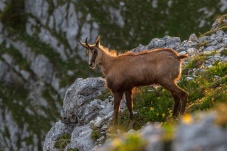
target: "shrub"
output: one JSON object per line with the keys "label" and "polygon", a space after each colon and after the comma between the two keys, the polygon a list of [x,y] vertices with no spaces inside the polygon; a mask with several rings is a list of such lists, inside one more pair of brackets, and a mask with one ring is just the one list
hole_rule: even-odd
{"label": "shrub", "polygon": [[25,14],[25,1],[23,0],[9,0],[7,5],[3,11],[0,16],[0,20],[6,28],[7,27],[8,27],[19,30],[24,30],[25,28],[25,24],[27,20],[27,16]]}

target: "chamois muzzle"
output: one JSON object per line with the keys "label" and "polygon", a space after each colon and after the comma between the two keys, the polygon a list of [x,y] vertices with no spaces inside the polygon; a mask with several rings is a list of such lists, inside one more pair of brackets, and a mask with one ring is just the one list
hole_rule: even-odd
{"label": "chamois muzzle", "polygon": [[92,69],[95,69],[96,66],[95,63],[89,63],[89,67]]}

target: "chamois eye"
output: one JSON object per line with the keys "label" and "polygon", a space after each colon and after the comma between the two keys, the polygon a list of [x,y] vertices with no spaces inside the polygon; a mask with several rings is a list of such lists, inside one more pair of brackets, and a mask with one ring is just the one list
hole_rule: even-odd
{"label": "chamois eye", "polygon": [[94,49],[94,54],[97,54],[97,49]]}

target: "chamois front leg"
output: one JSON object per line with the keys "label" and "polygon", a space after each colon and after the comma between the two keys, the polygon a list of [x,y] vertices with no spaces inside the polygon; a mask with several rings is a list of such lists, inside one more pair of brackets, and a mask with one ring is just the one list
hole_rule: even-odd
{"label": "chamois front leg", "polygon": [[118,114],[120,107],[121,99],[122,101],[123,92],[113,92],[114,98],[114,125],[116,129],[118,125]]}
{"label": "chamois front leg", "polygon": [[133,110],[133,105],[132,94],[132,90],[128,90],[130,91],[125,91],[126,101],[127,107],[129,111],[130,115],[130,119],[129,128],[132,129],[135,122],[134,119],[133,112],[132,108]]}

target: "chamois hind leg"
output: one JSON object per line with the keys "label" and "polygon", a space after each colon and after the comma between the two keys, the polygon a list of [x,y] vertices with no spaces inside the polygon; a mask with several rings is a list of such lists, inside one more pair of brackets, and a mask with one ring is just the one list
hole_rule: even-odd
{"label": "chamois hind leg", "polygon": [[122,101],[123,92],[113,92],[114,98],[114,125],[116,129],[118,125],[118,114],[120,107],[121,99]]}
{"label": "chamois hind leg", "polygon": [[132,111],[133,107],[132,92],[132,90],[127,90],[129,91],[125,91],[126,100],[126,104],[130,114],[130,119],[129,128],[132,129],[135,122],[134,120],[133,113],[133,109]]}
{"label": "chamois hind leg", "polygon": [[173,93],[171,93],[173,98],[174,98],[174,104],[172,108],[172,112],[174,112],[172,114],[174,118],[178,116],[179,111],[180,107],[180,98],[178,97],[179,96]]}
{"label": "chamois hind leg", "polygon": [[[167,82],[163,82],[161,85],[165,88],[170,91],[174,98],[175,103],[174,105],[173,112],[174,114],[177,113],[178,107],[179,109],[179,104],[181,104],[180,109],[180,114],[183,115],[185,111],[186,106],[188,97],[188,93],[182,89],[173,81],[165,81]],[[179,98],[181,102],[178,101],[177,103],[177,101]]]}

